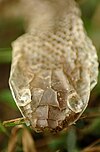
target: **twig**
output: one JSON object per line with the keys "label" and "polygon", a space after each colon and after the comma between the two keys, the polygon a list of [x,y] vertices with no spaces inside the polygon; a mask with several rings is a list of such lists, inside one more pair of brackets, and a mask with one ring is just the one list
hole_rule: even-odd
{"label": "twig", "polygon": [[94,114],[86,115],[86,114],[81,116],[79,119],[92,119],[96,117],[100,117],[100,113],[92,113]]}
{"label": "twig", "polygon": [[[96,148],[95,145],[98,145],[96,144],[100,143],[100,139],[97,140],[87,147],[80,152],[93,152],[91,151],[96,152],[100,152],[100,146],[96,146]],[[95,151],[96,150],[98,151]]]}
{"label": "twig", "polygon": [[18,118],[6,121],[3,122],[3,126],[8,127],[15,126],[16,125],[25,124],[25,121],[28,119],[21,117],[23,118]]}

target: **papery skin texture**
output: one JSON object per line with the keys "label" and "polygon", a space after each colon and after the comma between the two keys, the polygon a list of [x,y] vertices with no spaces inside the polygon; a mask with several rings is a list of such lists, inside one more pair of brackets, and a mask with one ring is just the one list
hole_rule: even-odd
{"label": "papery skin texture", "polygon": [[28,1],[22,0],[21,5],[23,9],[22,13],[26,20],[28,24],[27,25],[26,33],[13,42],[12,45],[13,50],[12,57],[12,61],[10,77],[9,82],[12,93],[16,103],[22,114],[22,115],[28,119],[30,124],[34,130],[38,131],[44,131],[45,129],[54,130],[61,130],[66,127],[76,122],[80,116],[86,108],[88,104],[90,95],[90,91],[93,89],[97,82],[98,70],[98,66],[96,50],[91,41],[88,37],[84,28],[82,22],[80,9],[74,0],[43,0],[39,0],[35,1],[31,0]]}

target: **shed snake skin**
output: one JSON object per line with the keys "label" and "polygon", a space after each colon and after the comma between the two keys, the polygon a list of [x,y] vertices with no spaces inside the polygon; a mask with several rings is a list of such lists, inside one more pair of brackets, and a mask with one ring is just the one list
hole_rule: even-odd
{"label": "shed snake skin", "polygon": [[18,107],[20,110],[23,116],[29,120],[29,123],[34,130],[39,131],[44,131],[45,129],[52,130],[61,130],[66,127],[76,122],[84,111],[88,105],[91,90],[93,89],[97,82],[98,70],[98,64],[96,50],[86,32],[84,28],[80,10],[77,3],[73,0],[29,0],[27,4],[27,0],[21,0],[22,12],[23,15],[27,24],[26,33],[15,40],[12,44],[12,62],[9,82],[12,94]]}

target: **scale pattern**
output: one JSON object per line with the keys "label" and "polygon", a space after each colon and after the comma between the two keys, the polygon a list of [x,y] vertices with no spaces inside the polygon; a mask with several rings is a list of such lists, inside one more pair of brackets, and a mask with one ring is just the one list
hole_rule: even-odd
{"label": "scale pattern", "polygon": [[[66,2],[66,5],[60,6],[61,11],[58,15],[57,20],[55,17],[58,11],[53,12],[53,15],[51,15],[51,8],[56,9],[52,6],[49,11],[44,21],[49,21],[48,18],[54,18],[49,23],[43,24],[40,19],[41,18],[36,16],[38,21],[34,20],[33,16],[26,11],[26,8],[24,8],[24,13],[28,14],[27,18],[28,20],[28,25],[27,32],[12,43],[13,52],[12,59],[12,63],[9,83],[12,93],[17,105],[21,112],[24,117],[28,118],[30,124],[34,130],[41,131],[45,130],[47,128],[51,130],[60,130],[76,122],[87,106],[89,101],[90,91],[93,89],[97,82],[98,68],[97,56],[95,48],[85,32],[82,21],[80,17],[80,11],[75,1],[64,0],[63,3]],[[34,6],[32,1],[30,0],[29,6],[32,7]],[[47,8],[49,3],[43,4]],[[39,5],[41,2],[38,0]],[[41,4],[39,7],[42,8]],[[53,0],[50,1],[53,3]]]}

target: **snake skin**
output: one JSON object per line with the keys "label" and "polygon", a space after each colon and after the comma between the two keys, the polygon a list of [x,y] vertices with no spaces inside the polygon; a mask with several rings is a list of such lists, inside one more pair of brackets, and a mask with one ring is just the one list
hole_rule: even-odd
{"label": "snake skin", "polygon": [[98,66],[96,50],[91,41],[88,37],[84,29],[80,11],[77,4],[74,0],[57,0],[39,0],[35,1],[31,0],[28,1],[22,0],[21,4],[23,7],[23,15],[27,24],[26,33],[13,42],[12,45],[13,50],[12,57],[12,61],[10,77],[9,82],[12,93],[16,103],[21,112],[23,117],[27,118],[30,124],[34,130],[40,131],[44,131],[45,129],[54,130],[61,130],[66,127],[76,122],[80,116],[84,111],[87,107],[91,90],[93,89],[97,82],[98,70]]}

